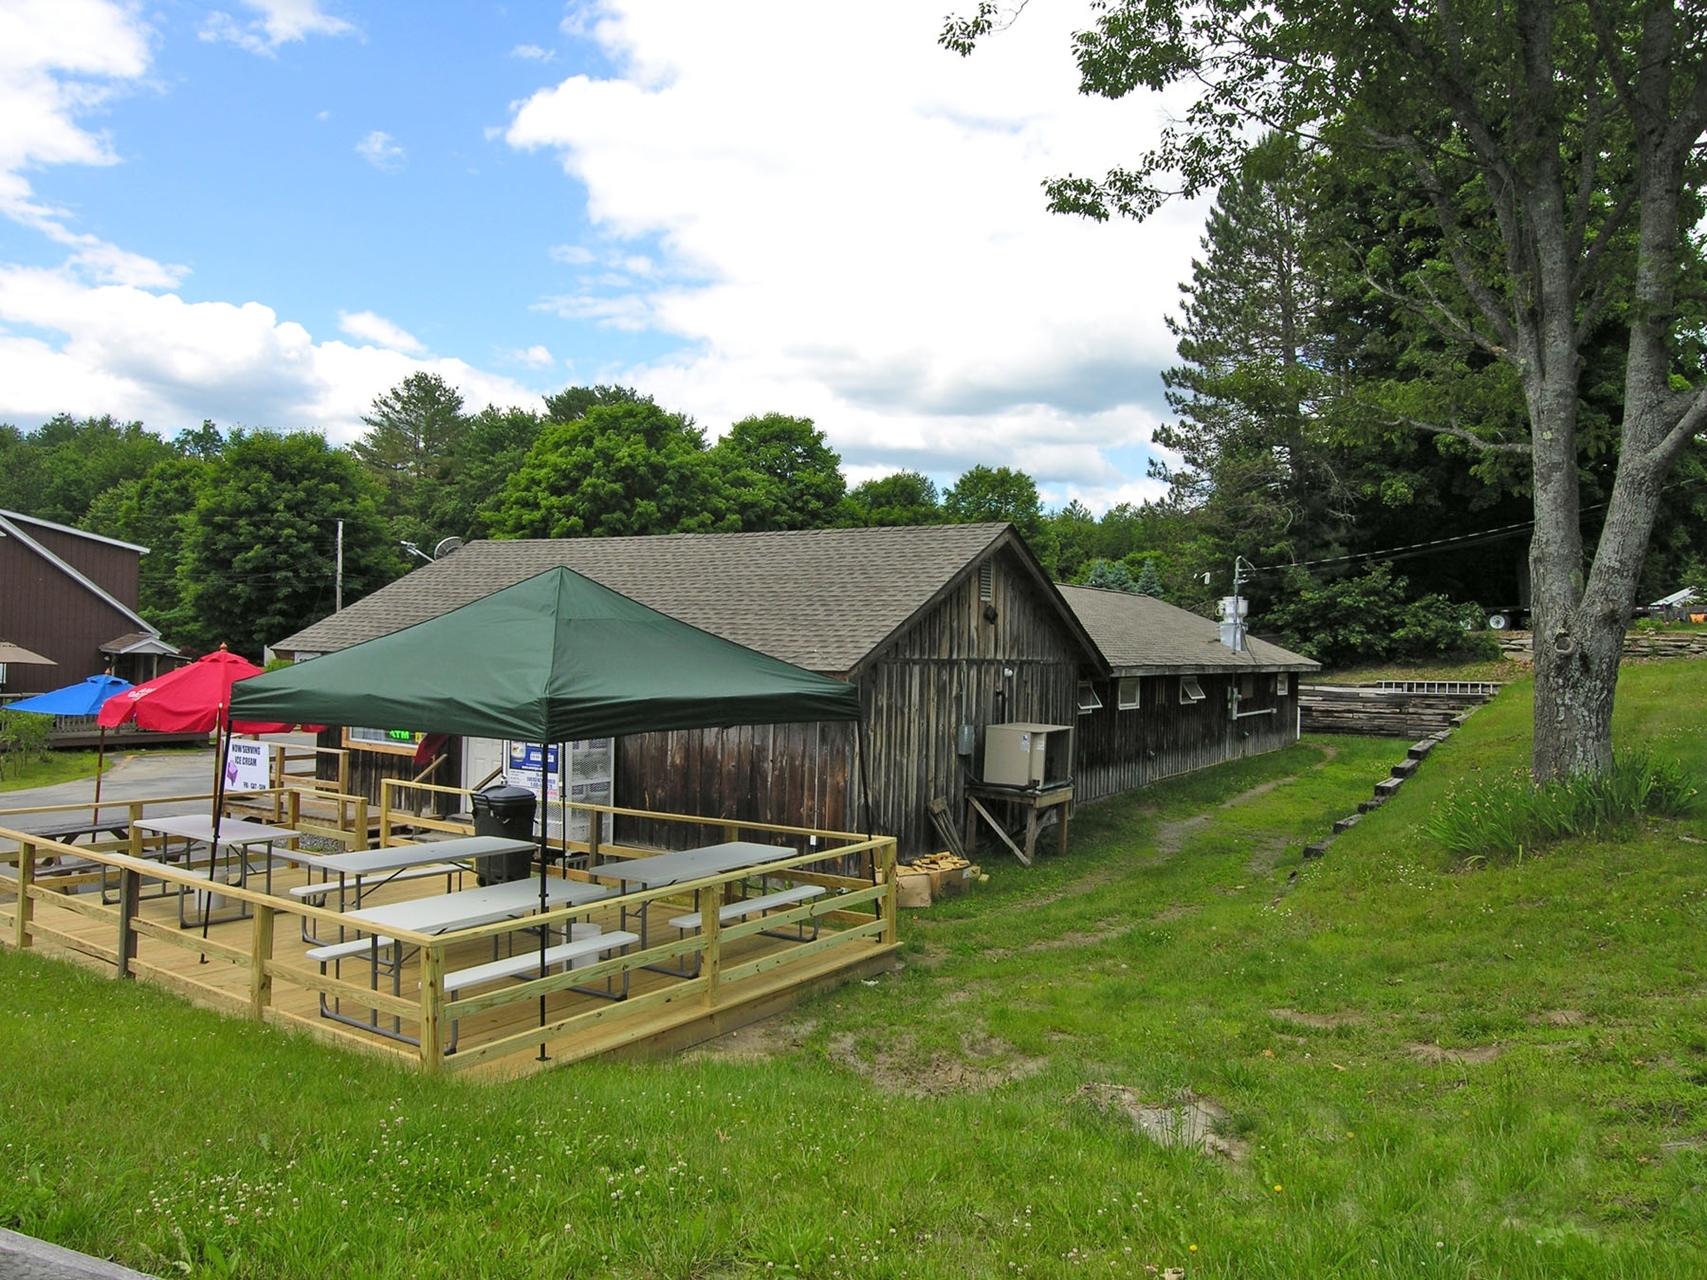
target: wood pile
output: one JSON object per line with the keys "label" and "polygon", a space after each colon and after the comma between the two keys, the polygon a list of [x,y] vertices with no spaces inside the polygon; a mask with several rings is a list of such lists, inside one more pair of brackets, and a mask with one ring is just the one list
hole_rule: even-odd
{"label": "wood pile", "polygon": [[1487,701],[1493,693],[1422,693],[1362,686],[1300,685],[1299,692],[1302,732],[1418,739],[1454,727],[1478,706]]}

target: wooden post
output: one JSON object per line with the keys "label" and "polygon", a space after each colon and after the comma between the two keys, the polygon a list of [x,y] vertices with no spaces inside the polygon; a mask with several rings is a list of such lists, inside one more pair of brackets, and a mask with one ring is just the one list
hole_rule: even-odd
{"label": "wooden post", "polygon": [[600,851],[604,814],[594,811],[589,814],[588,855],[588,868],[600,866],[602,856]]}
{"label": "wooden post", "polygon": [[288,792],[288,821],[284,824],[293,829],[299,826],[301,819],[301,792],[294,788]]}
{"label": "wooden post", "polygon": [[721,926],[722,884],[703,889],[700,896],[704,904],[701,916],[701,932],[704,943],[702,967],[706,980],[704,1003],[708,1008],[718,1004],[721,969]]}
{"label": "wooden post", "polygon": [[354,802],[353,821],[353,832],[356,837],[354,849],[365,850],[369,847],[369,825],[368,802],[365,795],[356,798]]}
{"label": "wooden post", "polygon": [[898,941],[897,879],[896,869],[898,844],[894,839],[886,841],[882,852],[883,872],[885,877],[884,910],[886,922],[884,936],[885,943],[893,944]]}
{"label": "wooden post", "polygon": [[441,1030],[443,999],[444,952],[440,946],[429,944],[420,950],[420,974],[421,1008],[419,1034],[421,1060],[423,1071],[428,1074],[439,1074],[443,1068],[443,1056]]}
{"label": "wooden post", "polygon": [[389,847],[392,843],[391,834],[391,793],[393,779],[382,779],[380,784],[381,788],[381,799],[379,840],[381,848]]}
{"label": "wooden post", "polygon": [[258,1022],[264,1019],[266,1009],[271,1003],[273,982],[270,966],[273,957],[275,924],[275,907],[257,903],[252,920],[249,984],[250,1018]]}
{"label": "wooden post", "polygon": [[133,978],[132,963],[136,956],[137,937],[133,924],[137,912],[140,889],[140,874],[132,868],[121,869],[119,879],[117,973],[118,978]]}
{"label": "wooden post", "polygon": [[725,823],[723,826],[723,834],[725,842],[732,843],[739,841],[740,829],[739,824],[731,823]]}
{"label": "wooden post", "polygon": [[17,866],[17,899],[14,912],[15,946],[21,950],[31,946],[30,925],[33,914],[33,899],[31,895],[35,869],[36,845],[30,842],[20,842]]}
{"label": "wooden post", "polygon": [[143,818],[144,803],[134,802],[129,805],[129,813],[130,831],[128,852],[132,857],[140,859],[143,855],[143,834],[136,824]]}
{"label": "wooden post", "polygon": [[338,759],[338,788],[339,794],[349,794],[349,768],[350,754],[347,749],[340,749]]}

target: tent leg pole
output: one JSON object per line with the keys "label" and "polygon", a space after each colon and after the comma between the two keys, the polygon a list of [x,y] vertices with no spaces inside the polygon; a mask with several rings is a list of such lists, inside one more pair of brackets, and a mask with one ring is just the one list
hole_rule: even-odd
{"label": "tent leg pole", "polygon": [[[224,794],[224,782],[230,743],[230,727],[223,705],[217,710],[216,735],[223,729],[220,749],[216,752],[217,770],[214,789],[210,854],[209,888],[204,898],[201,926],[202,938],[207,939],[211,915],[212,887],[216,876],[221,829]],[[200,963],[207,964],[207,955],[200,956]]]}
{"label": "tent leg pole", "polygon": [[[540,817],[539,850],[540,876],[540,915],[544,915],[548,909],[546,874],[549,856],[548,830],[549,758],[548,744],[541,743],[541,775],[539,813]],[[539,928],[540,962],[539,977],[546,977],[547,927],[542,923]],[[545,1026],[547,1016],[546,995],[539,996],[539,1018],[541,1029]],[[542,1037],[537,1060],[542,1063],[549,1060],[546,1044]]]}

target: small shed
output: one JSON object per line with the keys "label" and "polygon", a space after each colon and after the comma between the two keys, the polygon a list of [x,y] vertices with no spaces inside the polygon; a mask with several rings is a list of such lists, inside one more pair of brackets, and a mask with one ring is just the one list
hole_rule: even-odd
{"label": "small shed", "polygon": [[1321,669],[1319,663],[1259,639],[1246,636],[1243,650],[1235,651],[1222,642],[1219,623],[1142,594],[1064,585],[1060,593],[1106,659],[1107,671],[1084,679],[1078,688],[1075,779],[1079,799],[1093,799],[1129,790],[1167,776],[1286,746],[1299,737],[1298,680]]}

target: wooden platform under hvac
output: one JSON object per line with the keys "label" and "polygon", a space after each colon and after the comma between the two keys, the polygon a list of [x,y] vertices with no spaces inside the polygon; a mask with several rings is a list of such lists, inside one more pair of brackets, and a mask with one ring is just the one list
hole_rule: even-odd
{"label": "wooden platform under hvac", "polygon": [[[760,970],[719,986],[716,1007],[707,1007],[698,986],[648,969],[630,974],[629,1001],[611,1001],[569,990],[546,996],[546,1017],[554,1021],[583,1011],[598,1015],[574,1034],[547,1038],[548,1062],[538,1062],[533,1052],[488,1056],[485,1047],[526,1032],[539,1018],[538,1000],[509,1004],[464,1018],[458,1030],[460,1049],[445,1060],[470,1078],[499,1080],[601,1055],[666,1053],[726,1033],[836,985],[894,967],[897,947],[878,936],[816,951],[774,937],[743,938],[725,948],[723,964]],[[181,948],[201,930],[179,926],[179,898],[174,894],[142,900],[134,974],[215,1011],[242,1016],[250,1011],[250,921],[234,920],[208,925],[205,953]],[[322,1017],[318,995],[288,979],[292,971],[311,979],[318,967],[306,959],[298,918],[281,916],[271,956],[275,973],[266,1021],[348,1049],[374,1054],[411,1068],[419,1065],[419,1050],[382,1033],[418,1036],[417,1020],[362,1007],[358,990],[344,997],[343,1010],[371,1020],[371,1029],[357,1029]],[[112,974],[117,963],[114,908],[103,906],[98,893],[36,896],[32,926],[33,950]],[[388,975],[381,978],[380,992],[418,1000],[420,983],[418,959],[406,960],[395,982]],[[380,889],[365,900],[372,905],[434,893],[434,883],[415,881]],[[471,942],[450,950],[447,970],[490,960],[490,944]],[[370,979],[367,961],[345,961],[341,979],[357,989]],[[307,878],[293,869],[274,872],[274,892],[281,895]],[[619,925],[614,912],[593,912],[591,919],[611,932]],[[13,902],[0,902],[0,917],[11,913]],[[517,930],[518,947],[531,936]]]}
{"label": "wooden platform under hvac", "polygon": [[1498,687],[1490,685],[1454,692],[1417,688],[1384,688],[1375,686],[1314,684],[1299,686],[1301,732],[1417,739],[1459,724],[1464,716],[1493,697]]}

